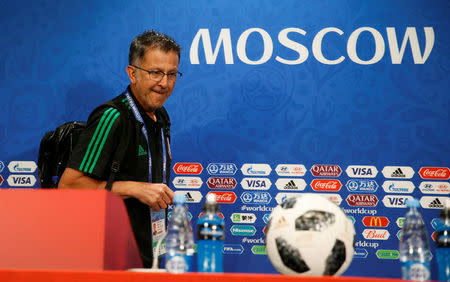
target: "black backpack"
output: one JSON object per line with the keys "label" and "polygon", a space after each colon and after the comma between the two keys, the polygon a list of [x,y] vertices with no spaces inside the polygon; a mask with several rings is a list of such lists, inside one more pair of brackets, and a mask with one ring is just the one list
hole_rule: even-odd
{"label": "black backpack", "polygon": [[[85,122],[73,121],[62,124],[53,131],[47,132],[43,137],[40,144],[38,159],[38,173],[39,183],[41,188],[57,188],[60,179],[66,167],[67,163],[79,137],[86,126]],[[120,163],[123,159],[125,151],[125,150],[117,150],[114,157],[111,168],[111,173],[107,181],[106,189],[110,190],[116,174],[120,169]],[[166,111],[163,106],[161,116],[166,125],[163,129],[165,138],[170,142],[170,119]],[[118,148],[124,148],[128,147],[129,138],[122,138]],[[110,101],[99,107],[108,106],[114,106]],[[169,183],[170,175],[168,172],[166,181]],[[124,132],[124,137],[131,132]],[[167,165],[170,167],[170,160]]]}

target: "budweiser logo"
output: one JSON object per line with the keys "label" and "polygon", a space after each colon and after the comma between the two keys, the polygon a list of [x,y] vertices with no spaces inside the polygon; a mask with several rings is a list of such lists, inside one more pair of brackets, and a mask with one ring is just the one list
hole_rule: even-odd
{"label": "budweiser logo", "polygon": [[340,181],[339,180],[331,179],[314,179],[311,183],[311,187],[316,191],[338,191],[341,189],[342,185]]}
{"label": "budweiser logo", "polygon": [[192,174],[197,175],[201,174],[201,173],[203,169],[202,165],[199,163],[176,163],[173,169],[176,174]]}
{"label": "budweiser logo", "polygon": [[449,179],[450,177],[450,172],[449,168],[445,167],[422,167],[419,172],[420,176],[424,179]]}
{"label": "budweiser logo", "polygon": [[342,172],[340,166],[336,165],[313,165],[310,170],[313,175],[317,177],[339,177]]}
{"label": "budweiser logo", "polygon": [[347,196],[346,200],[349,206],[371,207],[375,207],[376,206],[378,202],[378,198],[374,195],[365,195],[355,194],[351,194]]}
{"label": "budweiser logo", "polygon": [[237,197],[235,193],[233,192],[210,192],[207,194],[211,193],[216,195],[216,202],[219,203],[233,203],[235,202]]}
{"label": "budweiser logo", "polygon": [[363,234],[364,238],[370,240],[387,240],[390,236],[390,232],[389,234],[388,230],[382,229],[365,229],[362,234]]}

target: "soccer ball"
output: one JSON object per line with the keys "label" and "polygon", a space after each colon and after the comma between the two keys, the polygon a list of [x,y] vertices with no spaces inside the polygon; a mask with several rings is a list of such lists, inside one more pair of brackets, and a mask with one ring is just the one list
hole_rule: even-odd
{"label": "soccer ball", "polygon": [[300,196],[288,198],[274,209],[270,215],[267,225],[265,240],[267,254],[273,266],[281,273],[285,274],[319,276],[324,275],[341,275],[348,267],[353,257],[354,250],[355,230],[352,222],[338,206],[323,196],[312,194],[305,194]]}

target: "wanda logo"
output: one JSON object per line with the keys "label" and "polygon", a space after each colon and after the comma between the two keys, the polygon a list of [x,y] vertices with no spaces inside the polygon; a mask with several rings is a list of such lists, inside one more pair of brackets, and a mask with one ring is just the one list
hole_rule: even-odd
{"label": "wanda logo", "polygon": [[388,226],[390,222],[388,218],[386,217],[379,217],[369,216],[365,216],[362,221],[365,227],[386,227]]}
{"label": "wanda logo", "polygon": [[173,168],[175,173],[178,174],[182,174],[197,175],[201,174],[201,173],[203,169],[202,165],[199,163],[176,163],[174,167]]}
{"label": "wanda logo", "polygon": [[426,179],[441,179],[445,180],[450,178],[450,172],[449,168],[445,167],[422,167],[419,172],[421,178]]}
{"label": "wanda logo", "polygon": [[310,170],[313,175],[317,177],[339,177],[342,172],[342,170],[339,165],[313,165]]}
{"label": "wanda logo", "polygon": [[378,198],[374,195],[373,195],[352,194],[351,194],[347,196],[346,200],[349,206],[369,207],[374,207],[376,206],[378,202]]}
{"label": "wanda logo", "polygon": [[216,195],[216,202],[219,203],[230,204],[235,202],[237,197],[235,193],[233,192],[219,192],[213,191],[215,192],[211,192],[207,193],[210,194],[211,193]]}
{"label": "wanda logo", "polygon": [[342,185],[340,181],[339,180],[331,179],[314,179],[310,184],[314,191],[338,191],[341,189]]}

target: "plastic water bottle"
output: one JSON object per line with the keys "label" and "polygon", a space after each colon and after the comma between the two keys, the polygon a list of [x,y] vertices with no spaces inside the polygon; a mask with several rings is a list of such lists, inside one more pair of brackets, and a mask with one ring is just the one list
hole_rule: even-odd
{"label": "plastic water bottle", "polygon": [[168,232],[166,238],[166,262],[165,267],[168,272],[175,273],[180,273],[192,271],[194,248],[194,243],[191,225],[187,215],[186,196],[177,194],[174,198],[174,207],[168,225]]}
{"label": "plastic water bottle", "polygon": [[438,269],[438,275],[439,281],[450,281],[450,199],[447,199],[444,209],[441,210],[439,218],[439,222],[436,231],[436,254]]}
{"label": "plastic water bottle", "polygon": [[211,193],[207,195],[206,202],[203,207],[203,214],[198,221],[197,226],[197,234],[198,238],[197,243],[197,272],[223,272],[223,253],[222,253],[224,238],[224,220],[218,215],[219,207],[216,201],[216,195]]}
{"label": "plastic water bottle", "polygon": [[411,199],[413,200],[408,200],[406,204],[409,209],[405,216],[405,219],[399,243],[399,257],[402,264],[402,278],[406,280],[421,281],[430,281],[430,265],[431,255],[429,242],[427,232],[421,215],[417,209],[420,205],[418,199]]}

